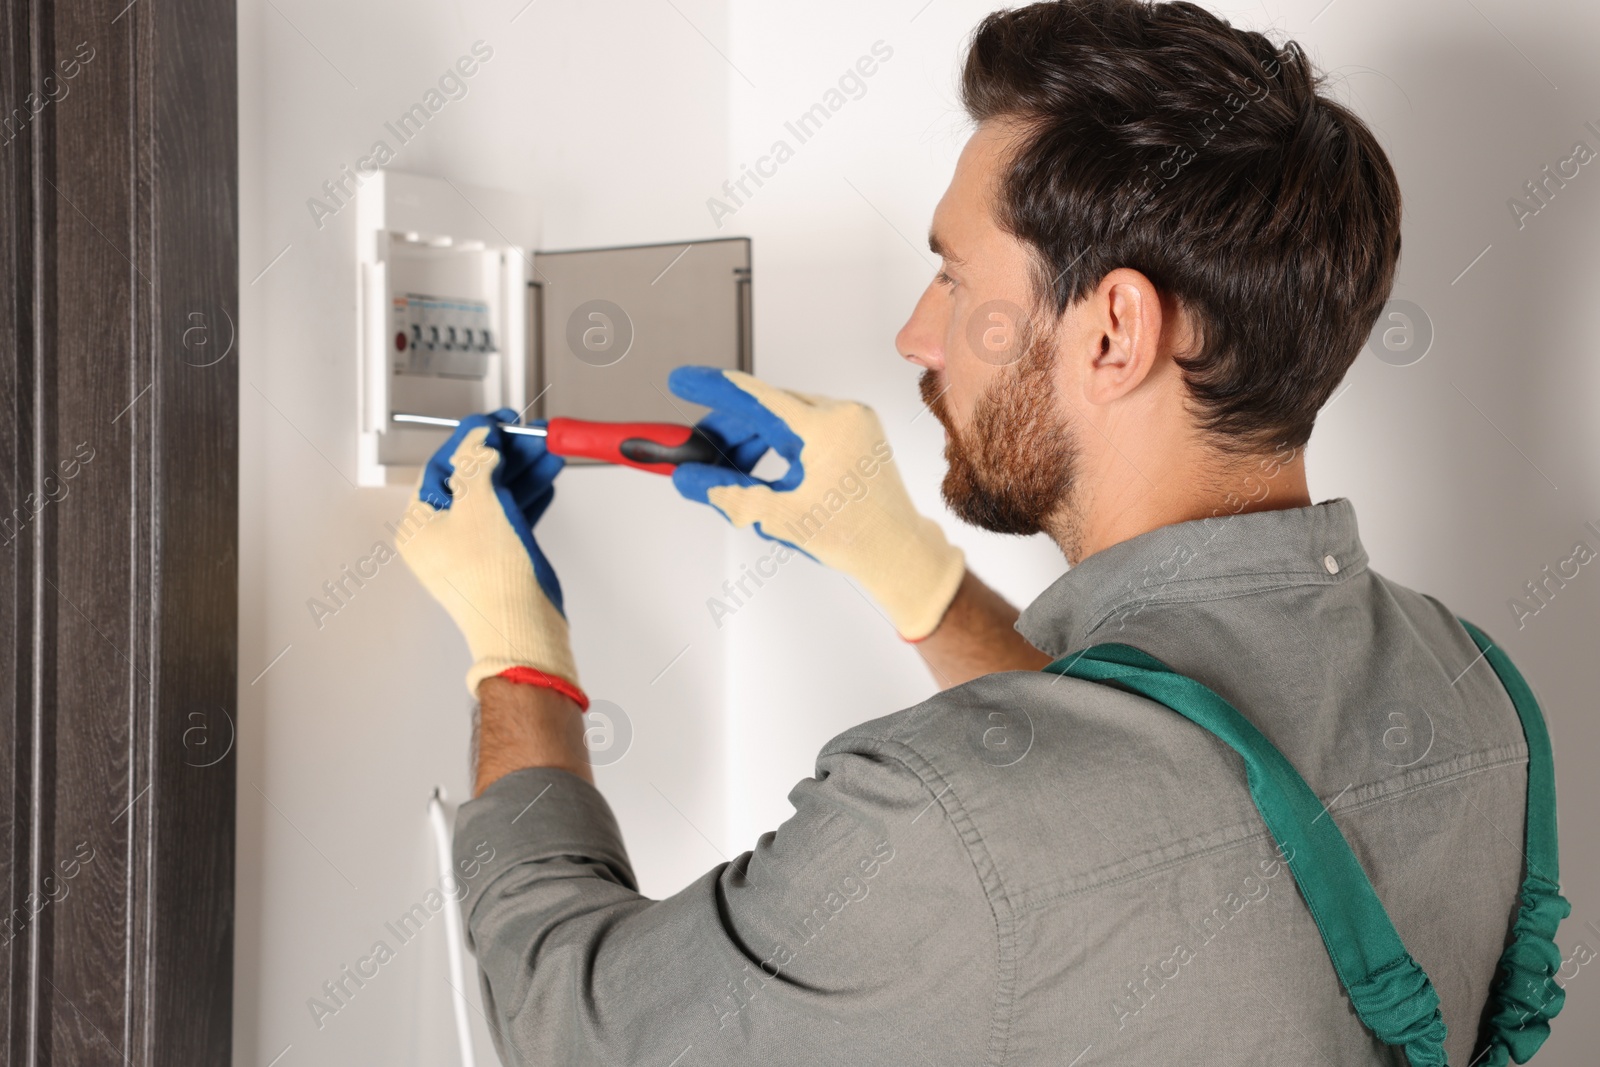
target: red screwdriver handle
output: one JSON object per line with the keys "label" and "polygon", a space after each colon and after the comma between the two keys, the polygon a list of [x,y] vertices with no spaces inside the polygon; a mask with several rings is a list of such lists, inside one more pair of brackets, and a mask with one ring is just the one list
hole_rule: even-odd
{"label": "red screwdriver handle", "polygon": [[548,419],[546,444],[550,452],[561,456],[590,458],[613,464],[630,466],[657,474],[670,475],[680,462],[716,463],[718,455],[715,445],[694,427],[680,424],[639,422],[625,423],[594,422],[567,418]]}

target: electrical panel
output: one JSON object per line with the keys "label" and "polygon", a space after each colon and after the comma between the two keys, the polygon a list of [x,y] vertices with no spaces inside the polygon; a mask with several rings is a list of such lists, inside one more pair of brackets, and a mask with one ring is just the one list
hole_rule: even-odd
{"label": "electrical panel", "polygon": [[359,357],[360,371],[357,479],[360,485],[414,484],[422,466],[449,434],[447,429],[397,422],[395,415],[409,414],[451,419],[504,407],[521,410],[527,402],[526,288],[529,258],[537,242],[537,219],[531,198],[434,178],[382,171],[363,183],[357,195],[357,257],[360,276]]}
{"label": "electrical panel", "polygon": [[357,194],[357,256],[360,288],[357,482],[364,486],[415,485],[421,468],[451,432],[439,422],[509,407],[527,420],[560,416],[598,421],[694,423],[706,410],[672,396],[665,383],[672,368],[688,363],[752,370],[751,250],[747,237],[537,253],[538,216],[531,198],[450,181],[384,170],[363,182]]}

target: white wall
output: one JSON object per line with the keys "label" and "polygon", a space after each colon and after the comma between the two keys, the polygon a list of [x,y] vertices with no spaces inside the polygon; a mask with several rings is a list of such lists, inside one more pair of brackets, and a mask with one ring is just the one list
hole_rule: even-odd
{"label": "white wall", "polygon": [[[241,5],[243,380],[242,624],[236,1035],[237,1063],[298,1065],[454,1063],[441,917],[403,948],[383,928],[435,884],[424,804],[436,782],[458,801],[468,795],[466,646],[399,560],[391,563],[319,630],[305,602],[382,537],[410,494],[353,487],[356,370],[353,208],[315,227],[305,200],[356,158],[477,39],[494,48],[462,99],[447,104],[393,161],[396,168],[540,197],[545,248],[703,237],[708,229],[698,191],[722,179],[727,83],[702,37],[668,5],[569,3],[430,5],[244,1]],[[710,642],[696,643],[652,685],[704,617],[702,591],[720,581],[726,534],[718,517],[683,504],[666,480],[627,470],[571,469],[538,535],[563,580],[582,678],[592,696],[618,703],[634,720],[635,750],[597,776],[620,810],[645,891],[666,895],[717,860],[696,825],[721,844],[725,786],[721,774],[723,664]],[[306,1001],[383,937],[397,957],[318,1029]],[[677,6],[708,35],[723,36],[722,6],[682,1]],[[259,681],[251,682],[287,645],[289,651]],[[487,1030],[479,1025],[479,1045],[491,1059]],[[714,63],[685,63],[700,48]],[[290,251],[252,283],[286,244]]]}
{"label": "white wall", "polygon": [[[965,134],[954,89],[961,42],[989,4],[946,0],[889,4],[535,0],[437,6],[241,0],[244,448],[237,1062],[297,1064],[453,1063],[440,920],[318,1031],[304,1002],[431,884],[422,805],[435,782],[464,797],[468,704],[461,684],[465,647],[398,561],[318,632],[304,601],[368,548],[406,494],[353,488],[353,241],[346,212],[316,231],[303,203],[478,38],[495,56],[394,166],[539,195],[547,248],[750,234],[754,243],[757,372],[785,386],[862,398],[878,408],[918,502],[939,514],[940,430],[916,399],[915,370],[893,354],[893,336],[932,271],[925,230]],[[1600,948],[1600,859],[1577,814],[1596,810],[1593,641],[1600,630],[1600,580],[1588,569],[1520,631],[1505,604],[1546,564],[1567,558],[1585,520],[1600,523],[1593,349],[1600,180],[1585,171],[1519,233],[1504,203],[1580,138],[1600,149],[1597,71],[1585,50],[1600,24],[1589,6],[1546,2],[1531,21],[1506,1],[1375,6],[1362,0],[1212,5],[1237,23],[1296,37],[1334,77],[1333,91],[1370,121],[1391,156],[1406,195],[1405,252],[1396,294],[1423,306],[1438,332],[1432,351],[1413,367],[1392,367],[1364,354],[1309,450],[1313,498],[1352,497],[1376,569],[1439,597],[1501,640],[1536,687],[1559,744],[1568,895],[1575,905],[1561,942]],[[767,544],[676,498],[667,482],[630,471],[569,469],[539,533],[565,584],[583,681],[630,713],[636,737],[627,757],[598,776],[620,817],[646,892],[664,896],[785,818],[789,785],[811,772],[816,748],[841,728],[918,700],[932,690],[917,660],[848,581],[796,558],[719,628],[704,604]],[[719,231],[705,203],[881,39],[894,55]],[[1063,569],[1049,544],[996,537],[946,522],[978,572],[1022,603]],[[1580,972],[1541,1064],[1572,1064],[1600,1038],[1590,967]],[[258,683],[247,683],[287,645],[291,649]]]}

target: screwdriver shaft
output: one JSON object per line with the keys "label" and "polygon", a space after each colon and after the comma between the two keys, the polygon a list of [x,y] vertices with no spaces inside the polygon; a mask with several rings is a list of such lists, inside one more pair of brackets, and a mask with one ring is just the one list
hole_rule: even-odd
{"label": "screwdriver shaft", "polygon": [[[407,413],[393,413],[392,420],[396,422],[453,428],[459,426],[459,420],[449,418]],[[548,435],[546,427],[522,426],[503,424],[501,428],[503,432],[518,435],[544,437]]]}

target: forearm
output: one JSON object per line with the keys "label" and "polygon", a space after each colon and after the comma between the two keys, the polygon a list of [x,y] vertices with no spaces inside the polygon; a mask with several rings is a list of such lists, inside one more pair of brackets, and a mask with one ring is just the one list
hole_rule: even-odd
{"label": "forearm", "polygon": [[[741,859],[719,863],[664,900],[641,896],[611,808],[598,790],[564,772],[538,769],[508,774],[460,809],[454,838],[467,937],[488,987],[481,1006],[504,1064],[694,1063],[704,1065],[877,1062],[860,1044],[889,1027],[918,1037],[894,1039],[906,1062],[928,1063],[935,1054],[963,1063],[982,1059],[996,991],[983,965],[994,958],[992,910],[961,833],[949,818],[918,817],[943,785],[925,779],[892,753],[910,750],[884,732],[864,727],[834,740],[818,755],[815,775],[801,779],[788,795],[795,811],[782,826],[753,838]],[[945,937],[928,937],[929,915],[938,916]],[[825,1032],[816,1026],[818,1002],[830,1008]]]}
{"label": "forearm", "polygon": [[582,714],[574,701],[552,689],[489,677],[478,685],[479,715],[476,737],[474,797],[480,795],[489,785],[510,772],[533,767],[551,767],[565,770],[593,784],[593,777],[585,744]]}
{"label": "forearm", "polygon": [[1049,657],[1035,648],[1013,628],[1019,614],[1017,609],[968,570],[953,600],[937,628],[916,646],[942,690],[987,674],[1010,670],[1038,670],[1051,661]]}
{"label": "forearm", "polygon": [[[474,797],[507,773],[530,767],[555,767],[593,783],[580,710],[571,699],[553,690],[490,677],[478,684],[479,712],[476,745]],[[941,688],[950,688],[986,674],[1009,670],[1039,670],[1050,660],[1013,629],[1019,611],[968,570],[938,627],[916,646]]]}

